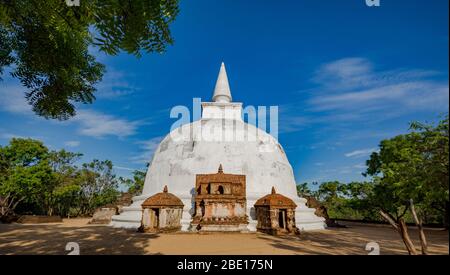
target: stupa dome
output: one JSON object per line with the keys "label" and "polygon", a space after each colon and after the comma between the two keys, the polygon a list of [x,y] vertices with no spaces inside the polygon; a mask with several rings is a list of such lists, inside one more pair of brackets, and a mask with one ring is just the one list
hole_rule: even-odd
{"label": "stupa dome", "polygon": [[[238,120],[228,124],[224,119],[203,119],[187,125],[173,131],[181,131],[182,135],[177,137],[177,133],[170,133],[162,140],[155,152],[146,176],[143,194],[154,194],[166,184],[173,193],[181,198],[190,198],[197,174],[206,174],[216,172],[220,163],[226,173],[246,175],[247,189],[247,198],[257,199],[269,193],[273,185],[282,193],[296,195],[296,187],[293,172],[281,145],[270,135],[254,126]],[[244,140],[236,141],[223,141],[205,140],[205,136],[210,133],[234,136],[234,134],[242,136]],[[210,138],[215,139],[217,135]]]}
{"label": "stupa dome", "polygon": [[299,229],[317,229],[324,228],[323,219],[314,215],[315,210],[305,206],[306,200],[298,197],[293,170],[283,149],[277,140],[266,132],[242,120],[242,103],[231,102],[231,94],[224,65],[222,64],[216,84],[212,102],[202,102],[202,119],[182,126],[169,133],[161,142],[155,151],[147,172],[142,195],[134,198],[134,203],[118,216],[113,217],[112,225],[123,227],[138,227],[140,220],[140,202],[157,193],[166,185],[172,193],[184,202],[184,210],[181,222],[183,230],[189,230],[189,225],[195,210],[195,204],[194,200],[196,175],[215,173],[221,163],[225,173],[246,175],[247,214],[249,218],[248,230],[256,231],[256,219],[253,206],[258,199],[270,193],[273,186],[282,194],[292,199],[297,205],[296,218]]}

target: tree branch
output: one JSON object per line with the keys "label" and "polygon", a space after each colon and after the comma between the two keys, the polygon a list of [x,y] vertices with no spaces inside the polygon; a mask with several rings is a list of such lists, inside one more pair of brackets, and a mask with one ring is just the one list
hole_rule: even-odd
{"label": "tree branch", "polygon": [[379,210],[379,212],[383,218],[384,218],[393,226],[395,230],[399,231],[399,228],[397,224],[394,220],[391,215],[387,213],[382,210]]}

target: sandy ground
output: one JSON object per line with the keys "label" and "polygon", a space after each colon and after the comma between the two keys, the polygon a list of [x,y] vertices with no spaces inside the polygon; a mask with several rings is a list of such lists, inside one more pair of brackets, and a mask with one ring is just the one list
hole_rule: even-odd
{"label": "sandy ground", "polygon": [[[276,237],[259,233],[225,233],[203,234],[187,233],[155,234],[141,233],[113,228],[102,225],[87,225],[88,219],[69,219],[62,223],[29,225],[17,224],[0,224],[0,254],[67,254],[65,247],[68,242],[75,242],[79,244],[81,254],[240,254],[367,254],[365,247],[368,242],[377,242],[380,247],[380,254],[406,254],[403,243],[397,233],[388,226],[380,225],[369,225],[354,223],[347,223],[348,228],[333,228],[311,232],[305,232],[298,236],[292,236]],[[449,237],[448,232],[441,229],[426,229],[430,254],[449,254]],[[411,227],[410,232],[418,249],[420,250],[417,231]]]}

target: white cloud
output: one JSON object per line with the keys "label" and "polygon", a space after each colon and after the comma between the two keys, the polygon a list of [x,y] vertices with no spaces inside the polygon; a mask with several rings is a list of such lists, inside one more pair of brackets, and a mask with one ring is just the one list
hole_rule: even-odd
{"label": "white cloud", "polygon": [[77,115],[71,120],[80,124],[80,134],[87,136],[99,138],[106,136],[116,136],[121,138],[135,134],[138,126],[141,123],[137,121],[130,121],[110,115],[105,114],[100,112],[88,110],[79,110]]}
{"label": "white cloud", "polygon": [[360,114],[377,112],[381,110],[396,114],[422,110],[441,110],[448,109],[448,82],[438,81],[429,77],[439,76],[439,72],[428,70],[407,69],[385,70],[374,70],[375,66],[368,60],[363,58],[344,58],[324,65],[317,71],[313,80],[319,84],[318,90],[314,93],[308,102],[311,111],[333,111],[342,114],[354,113]]}
{"label": "white cloud", "polygon": [[5,82],[0,85],[0,109],[11,113],[22,114],[31,114],[31,106],[27,102],[25,98],[25,89],[19,84],[13,84],[9,83],[9,84]]}
{"label": "white cloud", "polygon": [[14,138],[26,138],[23,136],[10,133],[1,133],[0,136],[0,138],[5,139],[9,139],[7,140]]}
{"label": "white cloud", "polygon": [[365,169],[368,167],[366,165],[362,164],[356,164],[358,165],[354,165],[353,168],[361,170],[361,169]]}
{"label": "white cloud", "polygon": [[380,70],[366,58],[353,57],[340,59],[320,66],[311,80],[318,85],[314,88],[303,92],[308,97],[302,102],[295,102],[280,106],[279,125],[280,132],[295,132],[317,124],[328,125],[332,124],[341,129],[345,128],[345,123],[365,122],[364,125],[377,123],[405,115],[421,111],[426,111],[435,113],[448,112],[449,90],[448,81],[443,73],[431,70],[409,69]]}
{"label": "white cloud", "polygon": [[371,89],[341,93],[312,98],[309,102],[313,111],[340,111],[345,112],[349,110],[356,110],[360,113],[367,112],[372,112],[394,108],[397,110],[402,109],[406,112],[411,110],[428,109],[443,109],[448,100],[448,85],[424,81],[417,81],[415,82],[407,82],[371,88]]}
{"label": "white cloud", "polygon": [[313,81],[326,86],[335,87],[336,85],[348,87],[366,85],[370,78],[369,76],[373,68],[372,64],[367,60],[363,58],[345,58],[343,59],[337,60],[323,65],[317,70],[315,75]]}
{"label": "white cloud", "polygon": [[136,169],[127,167],[119,166],[114,165],[114,169],[129,171],[134,171],[138,169]]}
{"label": "white cloud", "polygon": [[[77,115],[69,120],[67,121],[49,121],[52,123],[56,123],[64,125],[71,125],[74,123],[78,124],[79,132],[82,135],[98,138],[101,138],[107,136],[116,136],[120,138],[126,137],[135,134],[138,126],[144,122],[140,121],[130,121],[126,119],[120,118],[97,111],[87,110],[82,109],[77,111]],[[31,107],[27,102],[25,98],[25,88],[22,87],[20,83],[15,83],[13,79],[8,78],[0,87],[0,110],[15,114],[20,114],[36,118],[38,117],[32,112]],[[64,145],[71,147],[75,147],[79,144],[70,142]],[[1,138],[11,138],[4,135]],[[114,84],[118,85],[119,81]],[[122,84],[122,86],[126,86],[126,84]]]}
{"label": "white cloud", "polygon": [[431,70],[409,69],[403,69],[399,68],[392,70],[377,70],[376,66],[366,58],[356,57],[350,57],[337,60],[327,63],[319,67],[312,80],[321,86],[333,91],[359,89],[367,87],[371,87],[388,85],[398,83],[422,80],[434,76],[440,75],[439,72]]}
{"label": "white cloud", "polygon": [[111,99],[129,95],[133,94],[138,88],[133,85],[128,81],[126,79],[129,75],[119,70],[109,69],[105,74],[101,82],[96,86],[97,90],[95,94],[97,98]]}
{"label": "white cloud", "polygon": [[163,140],[164,136],[158,136],[145,141],[141,141],[136,143],[140,145],[140,153],[134,156],[130,159],[133,163],[137,163],[144,164],[150,162],[153,155],[162,140]]}
{"label": "white cloud", "polygon": [[68,141],[64,142],[64,145],[68,147],[76,147],[80,145],[80,142],[78,141]]}
{"label": "white cloud", "polygon": [[368,149],[363,149],[355,150],[351,152],[346,153],[345,156],[348,157],[358,157],[367,156],[371,154],[373,152],[377,151],[377,148],[366,148]]}

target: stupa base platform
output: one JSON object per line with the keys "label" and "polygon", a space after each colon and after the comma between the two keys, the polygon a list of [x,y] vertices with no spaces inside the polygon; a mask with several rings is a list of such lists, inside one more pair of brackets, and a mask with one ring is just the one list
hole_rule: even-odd
{"label": "stupa base platform", "polygon": [[222,224],[223,225],[215,224],[201,224],[200,226],[197,224],[191,224],[191,228],[195,229],[192,231],[197,232],[246,232],[248,231],[247,224],[232,225],[228,225]]}
{"label": "stupa base platform", "polygon": [[[123,207],[122,214],[112,216],[112,220],[109,225],[116,228],[120,228],[137,230],[141,226],[142,212],[141,203],[151,195],[141,195],[133,198],[133,204],[127,207]],[[297,228],[302,231],[322,230],[326,228],[325,219],[314,214],[315,210],[314,208],[309,208],[305,205],[306,200],[302,198],[295,198],[294,201],[297,205],[295,216]],[[190,211],[191,210],[185,207],[181,221],[181,231],[185,232],[196,231],[196,227],[191,224],[192,220]],[[248,224],[245,224],[245,229],[241,232],[256,232],[257,221],[252,218],[252,212],[251,209],[248,213],[249,217]],[[190,199],[182,199],[185,206],[189,205]],[[249,200],[250,204],[254,203],[253,200]]]}

